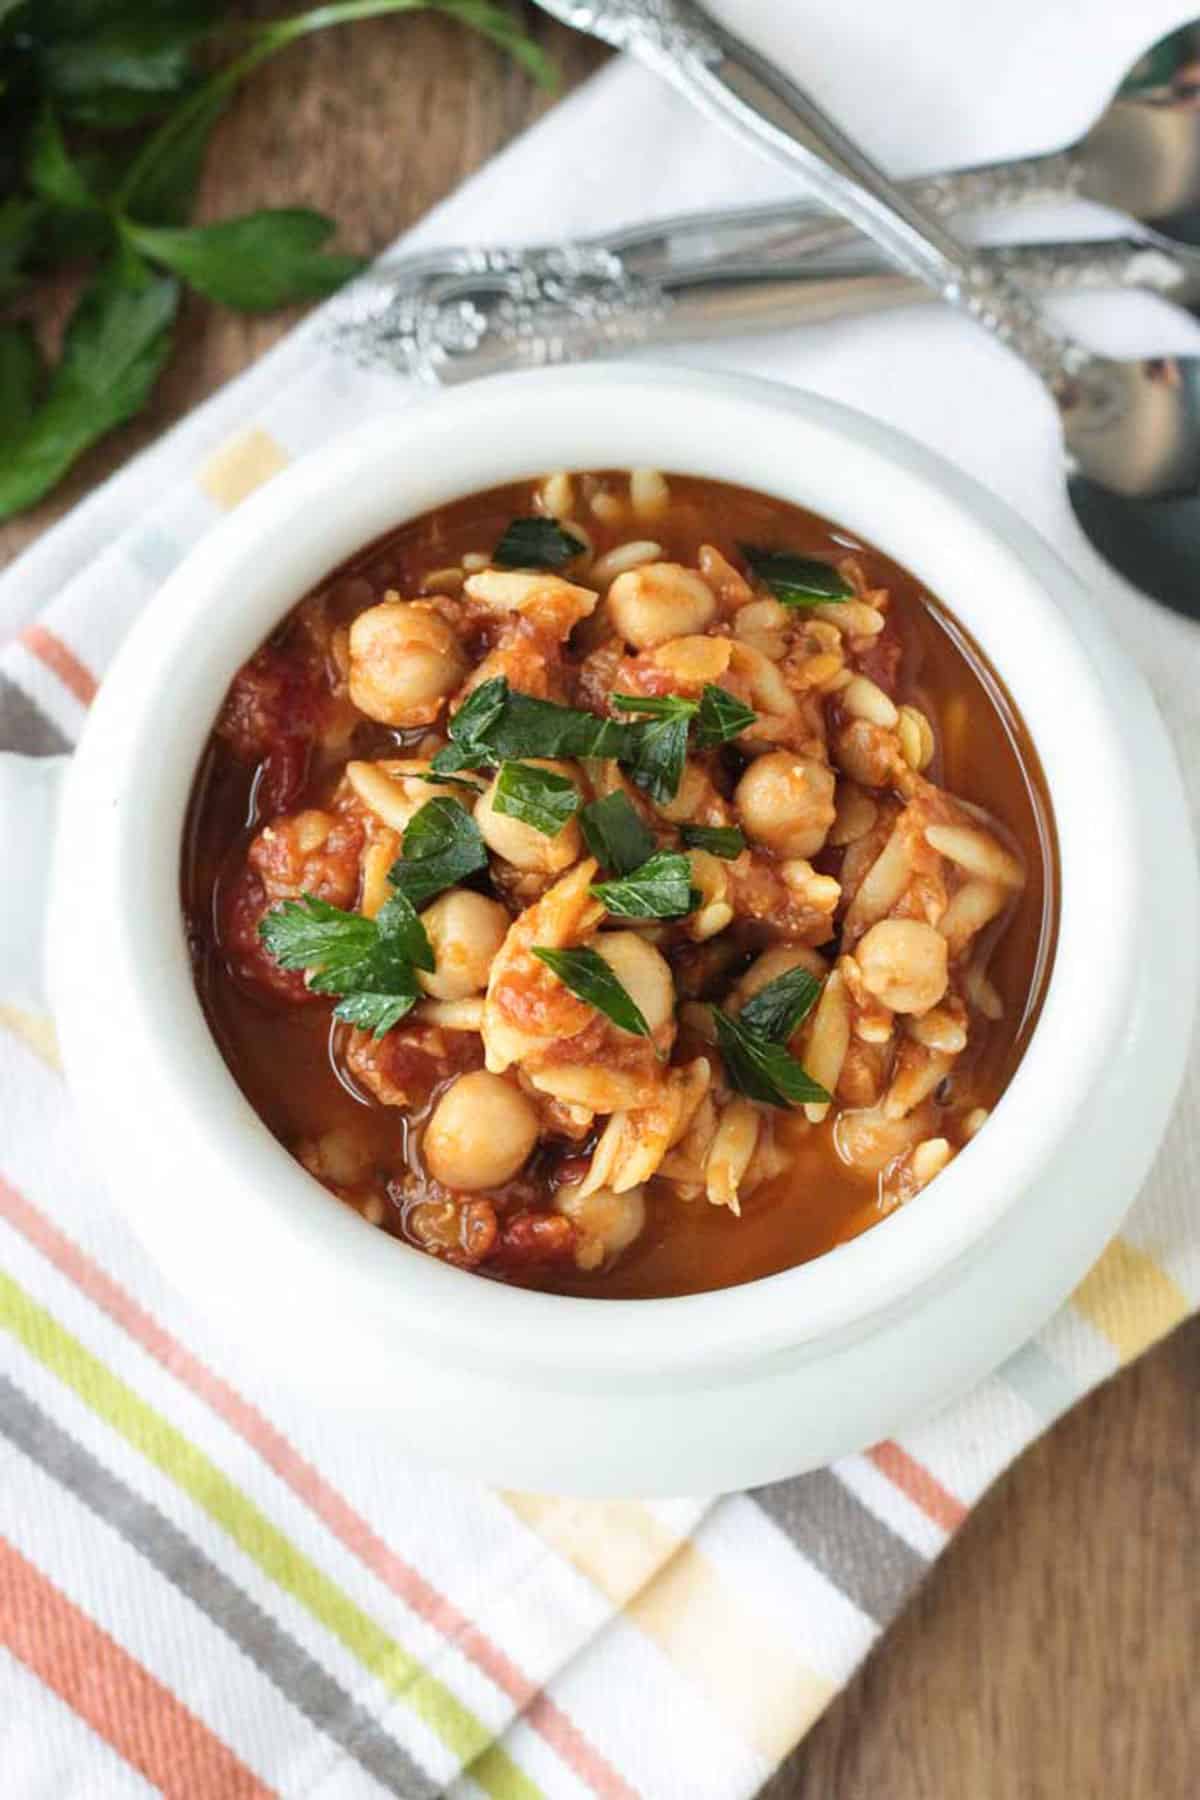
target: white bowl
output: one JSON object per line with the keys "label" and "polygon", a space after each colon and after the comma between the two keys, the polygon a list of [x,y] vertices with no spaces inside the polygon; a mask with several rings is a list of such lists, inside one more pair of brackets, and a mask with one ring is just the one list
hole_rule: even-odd
{"label": "white bowl", "polygon": [[[1185,1054],[1180,1029],[1155,1016],[1146,929],[1156,915],[1187,957],[1195,927],[1194,870],[1180,788],[1156,714],[1066,569],[996,501],[901,435],[835,404],[761,382],[683,371],[611,365],[498,379],[457,390],[366,426],[283,472],[204,539],[140,619],[103,683],[67,783],[51,914],[51,985],[67,1072],[119,1204],[177,1287],[322,1404],[356,1412],[401,1448],[488,1480],[587,1492],[711,1491],[780,1476],[887,1433],[972,1379],[1046,1315],[1112,1231],[1163,1127]],[[985,1130],[922,1195],[870,1232],[809,1264],[730,1290],[660,1301],[592,1301],[517,1290],[442,1265],[374,1229],[334,1201],[282,1149],[241,1096],[210,1035],[192,984],[178,897],[181,823],[199,756],[230,677],[275,623],[317,579],[376,535],[438,504],[544,470],[638,464],[737,482],[827,515],[906,565],[959,616],[1005,682],[1038,746],[1054,808],[1062,867],[1059,941],[1040,1019],[1020,1067]],[[1031,1197],[1040,1195],[1041,1247],[959,1307]],[[1137,1123],[1137,1146],[1112,1140],[1118,1102]],[[1176,961],[1175,978],[1190,997],[1196,982]]]}

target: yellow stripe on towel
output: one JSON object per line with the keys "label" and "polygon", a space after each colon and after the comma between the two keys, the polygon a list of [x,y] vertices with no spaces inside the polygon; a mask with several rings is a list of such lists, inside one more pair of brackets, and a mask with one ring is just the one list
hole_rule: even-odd
{"label": "yellow stripe on towel", "polygon": [[1119,1236],[1112,1242],[1072,1295],[1073,1306],[1112,1344],[1122,1364],[1130,1362],[1187,1316],[1190,1309],[1186,1295],[1166,1270],[1150,1256]]}
{"label": "yellow stripe on towel", "polygon": [[29,1012],[7,1003],[0,1003],[0,1025],[23,1043],[48,1066],[61,1073],[61,1063],[54,1025],[49,1016]]}
{"label": "yellow stripe on towel", "polygon": [[227,440],[197,471],[196,482],[215,504],[225,510],[232,510],[251,493],[286,466],[290,458],[273,437],[259,427],[252,427]]}
{"label": "yellow stripe on towel", "polygon": [[506,1492],[505,1503],[616,1606],[624,1608],[625,1617],[650,1639],[752,1749],[772,1764],[781,1760],[833,1697],[837,1685],[810,1668],[766,1618],[755,1612],[693,1541],[676,1537],[643,1505],[625,1501],[588,1502]]}

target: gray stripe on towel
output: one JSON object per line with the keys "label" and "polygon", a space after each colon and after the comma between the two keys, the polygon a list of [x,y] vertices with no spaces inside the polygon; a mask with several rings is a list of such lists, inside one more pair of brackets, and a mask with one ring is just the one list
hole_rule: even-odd
{"label": "gray stripe on towel", "polygon": [[152,1503],[142,1498],[56,1423],[8,1378],[0,1375],[0,1428],[13,1444],[107,1524],[229,1638],[298,1711],[399,1800],[433,1800],[440,1790],[393,1737],[243,1590]]}
{"label": "gray stripe on towel", "polygon": [[10,677],[0,674],[0,750],[10,750],[37,756],[57,754],[70,750],[70,741]]}
{"label": "gray stripe on towel", "polygon": [[882,1625],[888,1623],[927,1570],[927,1562],[853,1495],[830,1469],[822,1469],[752,1490],[749,1497],[782,1529],[798,1550],[865,1613]]}

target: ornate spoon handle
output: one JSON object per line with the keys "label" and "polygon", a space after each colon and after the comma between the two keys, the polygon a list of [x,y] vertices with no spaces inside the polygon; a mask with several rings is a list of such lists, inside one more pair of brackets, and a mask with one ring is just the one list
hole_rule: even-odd
{"label": "ornate spoon handle", "polygon": [[[593,243],[552,247],[445,251],[439,257],[381,266],[335,304],[335,345],[359,361],[449,385],[504,370],[573,361],[646,345],[793,327],[934,298],[927,285],[892,269],[855,262],[851,267],[776,260],[680,264],[653,280],[629,268],[627,257]],[[1200,306],[1200,254],[1169,244],[1117,239],[993,247],[979,253],[985,263],[1037,293],[1134,286],[1193,308]]]}
{"label": "ornate spoon handle", "polygon": [[894,264],[928,285],[948,303],[968,313],[1017,352],[1056,394],[1062,393],[1090,360],[1087,352],[1047,327],[1030,301],[1004,274],[984,263],[904,190],[888,179],[797,84],[689,0],[580,0],[579,4],[551,8],[572,22],[632,52],[670,81],[701,110],[800,175],[816,198],[876,242]]}

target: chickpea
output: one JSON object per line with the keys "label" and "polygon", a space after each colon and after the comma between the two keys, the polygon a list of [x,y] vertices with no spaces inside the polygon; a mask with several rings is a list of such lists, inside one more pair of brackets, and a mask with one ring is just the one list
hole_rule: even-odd
{"label": "chickpea", "polygon": [[698,572],[674,563],[650,563],[619,575],[609,588],[607,606],[612,623],[626,642],[641,650],[651,648],[674,638],[703,632],[716,615],[716,597]]}
{"label": "chickpea", "polygon": [[501,903],[466,889],[450,889],[433,902],[420,916],[435,956],[436,966],[434,973],[418,972],[418,981],[424,992],[441,1001],[459,1001],[481,992],[486,986],[493,960],[504,940],[511,920]]}
{"label": "chickpea", "polygon": [[738,813],[747,834],[758,843],[786,858],[810,858],[823,847],[835,817],[835,778],[832,770],[819,761],[778,749],[755,760],[744,773],[733,796]]}
{"label": "chickpea", "polygon": [[526,1161],[538,1140],[538,1114],[521,1090],[500,1076],[481,1070],[460,1076],[441,1096],[425,1130],[422,1153],[430,1175],[448,1188],[469,1192],[498,1187],[512,1178]]}
{"label": "chickpea", "polygon": [[948,956],[946,939],[933,926],[918,920],[886,919],[870,927],[856,948],[855,955],[865,988],[894,1012],[924,1014],[944,997],[948,980]]}
{"label": "chickpea", "polygon": [[652,1033],[656,1033],[672,1019],[674,1010],[674,986],[669,964],[655,947],[633,931],[621,930],[601,933],[593,940],[592,947],[607,963],[641,1011]]}
{"label": "chickpea", "polygon": [[[553,836],[548,836],[517,818],[497,812],[494,805],[498,774],[476,806],[474,817],[485,842],[497,855],[522,872],[540,874],[558,874],[578,860],[582,851],[582,837],[577,817],[573,817]],[[573,779],[574,772],[569,764],[541,759],[525,759],[533,765]]]}
{"label": "chickpea", "polygon": [[601,1188],[581,1197],[578,1184],[559,1188],[554,1201],[555,1209],[575,1224],[578,1234],[575,1255],[576,1265],[585,1270],[595,1269],[627,1249],[641,1233],[645,1224],[644,1189],[638,1185],[619,1195],[608,1188]]}
{"label": "chickpea", "polygon": [[349,689],[353,705],[373,719],[390,726],[413,726],[434,721],[445,698],[459,686],[467,669],[459,644],[445,620],[427,605],[391,599],[366,610],[353,620],[349,635],[350,668]]}

